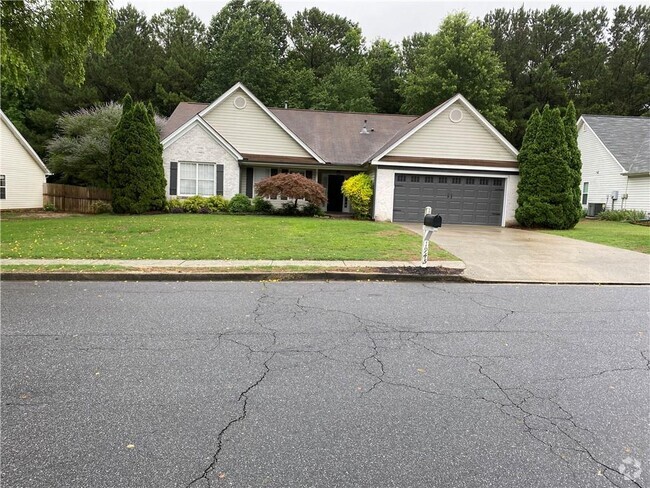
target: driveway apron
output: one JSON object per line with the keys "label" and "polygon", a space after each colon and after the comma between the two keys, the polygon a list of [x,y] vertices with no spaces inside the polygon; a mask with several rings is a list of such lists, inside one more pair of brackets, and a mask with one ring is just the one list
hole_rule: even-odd
{"label": "driveway apron", "polygon": [[[597,283],[620,284],[627,283],[650,284],[650,255],[533,231],[509,228],[462,225],[446,225],[434,234],[431,240],[444,249],[455,255],[466,264],[465,277],[479,281],[500,282]],[[421,235],[421,224],[411,223],[402,226]]]}

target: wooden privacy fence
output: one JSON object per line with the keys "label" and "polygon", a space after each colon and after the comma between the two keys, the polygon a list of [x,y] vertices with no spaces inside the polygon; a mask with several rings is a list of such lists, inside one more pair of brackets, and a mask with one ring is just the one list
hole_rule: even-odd
{"label": "wooden privacy fence", "polygon": [[53,204],[57,210],[69,212],[82,213],[93,213],[92,205],[96,202],[102,201],[111,203],[111,191],[107,189],[58,184],[45,183],[43,186],[43,195],[44,205]]}

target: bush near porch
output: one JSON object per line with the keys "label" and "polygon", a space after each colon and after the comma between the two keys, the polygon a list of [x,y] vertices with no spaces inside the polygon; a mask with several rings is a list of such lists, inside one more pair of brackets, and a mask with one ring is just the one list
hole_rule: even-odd
{"label": "bush near porch", "polygon": [[[101,215],[52,218],[13,218],[3,215],[0,224],[1,243],[0,254],[1,258],[67,258],[90,259],[234,259],[357,260],[418,260],[421,242],[419,237],[395,224],[364,221],[287,217],[185,214],[160,214],[135,216]],[[452,255],[432,244],[429,255],[430,260],[455,259]]]}

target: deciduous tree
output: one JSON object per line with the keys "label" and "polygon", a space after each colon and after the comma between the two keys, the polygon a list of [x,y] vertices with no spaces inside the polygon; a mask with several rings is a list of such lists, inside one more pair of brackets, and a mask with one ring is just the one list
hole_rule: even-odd
{"label": "deciduous tree", "polygon": [[502,63],[493,49],[493,41],[488,28],[484,27],[476,21],[470,21],[466,13],[448,15],[443,21],[439,30],[420,51],[414,63],[414,70],[406,74],[401,91],[405,101],[402,110],[409,113],[424,113],[457,93],[462,93],[494,126],[507,133],[511,127],[506,115],[506,110],[501,101],[509,84],[504,78]]}

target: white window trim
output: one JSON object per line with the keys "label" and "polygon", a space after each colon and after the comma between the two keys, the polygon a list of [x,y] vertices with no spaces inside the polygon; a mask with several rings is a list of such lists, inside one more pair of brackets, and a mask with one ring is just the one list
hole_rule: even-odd
{"label": "white window trim", "polygon": [[4,191],[4,197],[0,197],[0,199],[6,199],[7,189],[6,179],[6,175],[5,174],[1,174],[0,177],[2,180],[0,184],[0,189],[3,189]]}
{"label": "white window trim", "polygon": [[[588,205],[589,186],[589,182],[588,181],[584,181],[582,185],[581,192],[581,205]],[[586,189],[587,191],[585,193],[585,186],[586,184]]]}
{"label": "white window trim", "polygon": [[[212,194],[207,196],[216,196],[217,192],[217,163],[207,162],[183,161],[178,161],[177,180],[177,196],[182,197],[201,196],[205,196],[207,195],[200,195],[198,192],[198,184],[199,180],[198,175],[198,165],[213,165],[213,187]],[[185,193],[181,193],[181,164],[191,164],[195,165],[195,171],[196,193],[190,194]]]}

